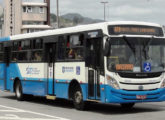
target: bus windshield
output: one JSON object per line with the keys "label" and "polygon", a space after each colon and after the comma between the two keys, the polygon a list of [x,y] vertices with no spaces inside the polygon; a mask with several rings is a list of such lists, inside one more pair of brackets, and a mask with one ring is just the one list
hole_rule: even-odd
{"label": "bus windshield", "polygon": [[110,43],[110,45],[111,43],[109,55],[107,57],[107,68],[109,71],[120,72],[131,72],[135,73],[152,72],[161,72],[165,70],[165,39],[159,38],[147,38],[125,37],[115,37],[111,38]]}

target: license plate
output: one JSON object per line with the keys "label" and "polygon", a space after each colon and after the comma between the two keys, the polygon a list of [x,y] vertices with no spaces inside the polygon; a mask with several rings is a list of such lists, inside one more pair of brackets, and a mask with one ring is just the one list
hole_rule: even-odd
{"label": "license plate", "polygon": [[136,98],[139,99],[143,100],[147,98],[147,96],[145,95],[136,95]]}

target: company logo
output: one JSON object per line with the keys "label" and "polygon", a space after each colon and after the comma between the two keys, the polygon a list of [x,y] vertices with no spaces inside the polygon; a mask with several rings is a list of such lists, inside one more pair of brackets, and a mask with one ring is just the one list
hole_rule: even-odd
{"label": "company logo", "polygon": [[70,72],[74,72],[74,68],[72,67],[62,67],[62,73]]}
{"label": "company logo", "polygon": [[40,71],[38,68],[34,68],[29,66],[26,68],[26,74],[37,75],[41,72]]}

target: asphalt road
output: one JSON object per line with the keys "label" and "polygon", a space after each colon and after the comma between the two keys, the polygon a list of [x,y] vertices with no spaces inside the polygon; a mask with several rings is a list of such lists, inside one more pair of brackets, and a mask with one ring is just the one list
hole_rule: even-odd
{"label": "asphalt road", "polygon": [[46,100],[45,98],[35,97],[31,99],[27,99],[26,101],[17,101],[13,93],[4,92],[0,92],[0,120],[164,120],[165,118],[165,102],[155,103],[150,103],[136,104],[134,108],[130,110],[125,110],[121,109],[119,105],[108,104],[95,104],[95,103],[88,106],[89,110],[85,111],[79,111],[75,110],[71,102],[69,101],[59,99],[59,100],[54,101]]}

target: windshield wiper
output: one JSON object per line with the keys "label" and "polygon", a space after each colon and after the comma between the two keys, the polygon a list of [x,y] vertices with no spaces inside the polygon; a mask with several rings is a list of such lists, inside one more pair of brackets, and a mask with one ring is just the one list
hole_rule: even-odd
{"label": "windshield wiper", "polygon": [[134,48],[133,44],[131,44],[128,40],[126,36],[123,36],[124,41],[125,41],[134,54],[135,56],[135,46]]}
{"label": "windshield wiper", "polygon": [[150,38],[150,39],[146,45],[142,45],[144,46],[143,49],[144,53],[144,57],[147,59],[149,59],[148,50],[149,50],[149,46],[151,43],[154,37]]}

